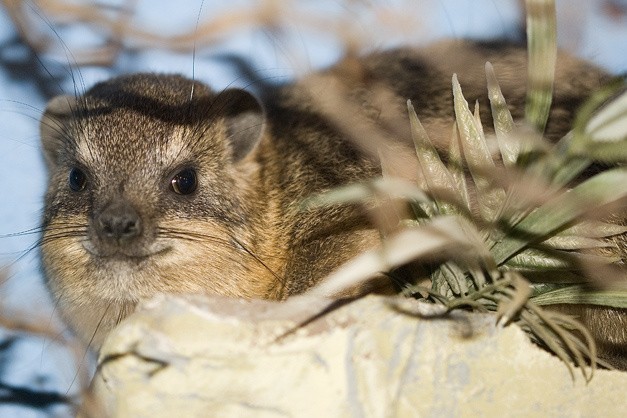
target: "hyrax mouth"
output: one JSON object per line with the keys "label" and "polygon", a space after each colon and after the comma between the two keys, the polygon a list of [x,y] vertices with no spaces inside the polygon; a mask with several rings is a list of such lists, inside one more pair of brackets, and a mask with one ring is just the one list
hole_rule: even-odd
{"label": "hyrax mouth", "polygon": [[122,249],[110,251],[103,251],[92,243],[92,241],[87,241],[83,244],[83,248],[93,257],[106,261],[106,260],[122,262],[132,262],[139,263],[164,254],[170,251],[171,247],[164,245],[155,245],[147,250],[137,249],[132,248],[128,249]]}

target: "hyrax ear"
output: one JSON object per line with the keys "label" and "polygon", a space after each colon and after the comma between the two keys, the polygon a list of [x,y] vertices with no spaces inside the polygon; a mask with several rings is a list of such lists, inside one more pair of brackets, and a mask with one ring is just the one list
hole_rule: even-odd
{"label": "hyrax ear", "polygon": [[265,123],[265,116],[261,104],[253,95],[246,91],[239,89],[228,89],[220,93],[217,99],[219,102],[218,107],[225,118],[227,124],[228,136],[230,141],[233,154],[233,161],[236,162],[242,159],[252,150],[262,137]]}
{"label": "hyrax ear", "polygon": [[53,168],[58,164],[60,152],[65,143],[69,139],[67,135],[69,134],[67,126],[69,121],[76,109],[77,103],[77,99],[72,96],[62,95],[53,98],[48,102],[40,123],[40,135],[45,159],[49,170]]}

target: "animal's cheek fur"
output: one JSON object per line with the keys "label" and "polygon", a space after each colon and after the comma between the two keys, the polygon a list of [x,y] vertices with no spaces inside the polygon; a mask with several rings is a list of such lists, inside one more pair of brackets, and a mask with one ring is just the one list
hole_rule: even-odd
{"label": "animal's cheek fur", "polygon": [[159,227],[163,230],[176,229],[178,238],[163,238],[171,241],[170,251],[163,254],[157,261],[161,281],[162,293],[200,293],[249,298],[267,298],[269,290],[275,286],[276,278],[257,257],[256,250],[249,245],[246,231],[233,231],[220,222],[204,219],[187,219],[182,223],[177,220],[161,222]]}
{"label": "animal's cheek fur", "polygon": [[[41,248],[43,265],[48,285],[56,297],[64,296],[73,300],[78,300],[82,297],[84,298],[91,294],[94,290],[89,281],[85,280],[89,263],[89,256],[81,243],[86,240],[87,227],[84,217],[70,217],[65,216],[63,220],[53,219],[46,227],[43,235]],[[69,231],[68,225],[73,223],[77,226],[73,231]]]}
{"label": "animal's cheek fur", "polygon": [[44,235],[41,249],[43,265],[48,286],[52,293],[55,305],[63,318],[84,342],[88,342],[92,348],[98,349],[107,334],[119,321],[123,317],[134,309],[134,303],[113,303],[106,299],[107,294],[101,295],[102,287],[93,274],[88,254],[81,243],[86,239],[84,235],[62,233],[64,227],[69,223],[70,219],[66,217],[62,222],[54,221],[48,224]]}

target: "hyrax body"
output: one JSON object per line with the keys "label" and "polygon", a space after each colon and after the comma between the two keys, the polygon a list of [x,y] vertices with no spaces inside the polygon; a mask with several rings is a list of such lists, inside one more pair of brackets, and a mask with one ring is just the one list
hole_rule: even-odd
{"label": "hyrax body", "polygon": [[[379,236],[356,207],[334,207],[304,212],[301,202],[313,194],[380,174],[380,165],[372,154],[347,137],[344,125],[359,119],[395,137],[407,132],[406,99],[411,99],[431,138],[440,143],[450,138],[452,119],[451,75],[457,73],[468,101],[479,99],[487,110],[484,64],[490,60],[515,117],[521,117],[525,95],[526,53],[523,48],[461,42],[444,42],[425,49],[405,49],[373,54],[357,60],[348,60],[329,70],[265,93],[263,103],[241,90],[212,91],[204,85],[179,76],[147,74],[128,75],[97,84],[78,98],[61,96],[50,101],[42,120],[42,140],[49,173],[42,246],[43,264],[48,284],[63,316],[81,338],[98,348],[107,332],[133,310],[138,301],[159,293],[210,293],[236,297],[282,299],[306,290],[352,256],[376,243]],[[558,59],[554,106],[547,130],[549,137],[557,138],[568,130],[577,106],[608,78],[602,71],[564,54]],[[324,106],[335,97],[343,104],[331,111]]]}

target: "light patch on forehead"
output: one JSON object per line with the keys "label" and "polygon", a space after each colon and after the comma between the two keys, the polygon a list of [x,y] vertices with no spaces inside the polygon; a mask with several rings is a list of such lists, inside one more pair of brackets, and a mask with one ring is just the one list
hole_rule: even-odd
{"label": "light patch on forehead", "polygon": [[189,138],[185,128],[177,127],[172,130],[167,141],[163,144],[158,152],[163,165],[172,165],[186,158],[191,151],[189,149]]}
{"label": "light patch on forehead", "polygon": [[[135,162],[137,167],[143,164],[156,164],[165,167],[171,166],[186,160],[191,152],[189,148],[189,133],[183,127],[177,127],[169,132],[167,139],[154,142],[132,143],[129,140],[128,146],[133,146],[144,149],[130,154],[138,156],[141,160]],[[88,164],[92,162],[98,162],[104,155],[93,149],[94,142],[82,137],[77,141],[76,150],[78,159],[83,161]]]}
{"label": "light patch on forehead", "polygon": [[79,141],[77,141],[77,145],[76,150],[78,158],[84,161],[88,161],[92,159],[93,150],[91,150],[90,146],[89,141],[88,141],[81,137]]}

